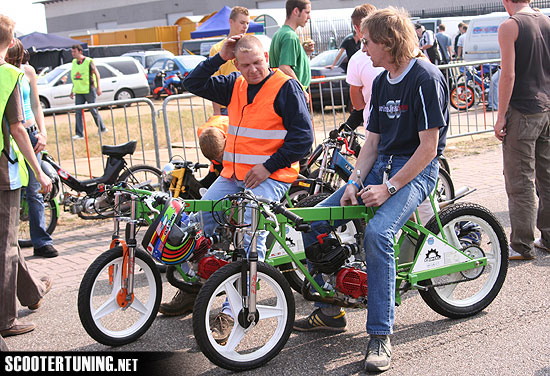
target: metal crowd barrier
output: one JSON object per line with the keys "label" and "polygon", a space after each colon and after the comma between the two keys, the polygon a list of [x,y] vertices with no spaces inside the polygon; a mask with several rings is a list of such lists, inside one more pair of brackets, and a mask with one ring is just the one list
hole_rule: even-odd
{"label": "metal crowd barrier", "polygon": [[[159,139],[154,104],[149,98],[137,98],[125,100],[54,108],[44,110],[45,118],[46,127],[49,131],[47,149],[67,171],[76,176],[102,176],[105,163],[105,157],[101,152],[101,148],[104,144],[113,145],[124,143],[131,140],[138,140],[138,145],[135,154],[126,158],[127,162],[131,165],[144,163],[160,167],[161,163]],[[84,114],[84,120],[86,140],[76,140],[72,138],[75,133],[75,112],[97,107],[108,132],[100,133],[90,113],[85,110]],[[100,110],[106,106],[108,110]],[[55,140],[55,152],[53,149]],[[97,163],[100,158],[101,164]]]}
{"label": "metal crowd barrier", "polygon": [[[91,175],[98,176],[102,174],[105,163],[104,157],[101,153],[101,146],[105,144],[118,144],[134,139],[138,140],[138,147],[136,153],[127,159],[131,164],[142,163],[155,165],[160,168],[162,164],[177,154],[186,160],[206,162],[198,146],[197,130],[213,113],[211,102],[188,93],[167,97],[162,104],[162,109],[158,111],[151,100],[143,98],[49,109],[45,110],[47,124],[50,128],[49,145],[50,151],[65,169],[72,163],[73,171],[67,170],[80,176]],[[492,132],[497,111],[485,109],[486,96],[491,92],[485,86],[487,82],[492,80],[493,73],[489,71],[489,80],[483,80],[479,83],[474,83],[464,72],[471,71],[471,67],[500,62],[496,59],[480,61],[456,63],[439,66],[449,82],[449,97],[455,96],[455,105],[459,95],[463,95],[463,102],[467,102],[467,94],[457,94],[456,86],[475,90],[473,104],[460,109],[449,106],[450,111],[449,138],[486,132]],[[311,113],[315,130],[316,143],[321,142],[331,130],[340,125],[349,116],[349,89],[344,76],[313,79],[309,89],[313,104]],[[88,132],[88,142],[71,139],[74,134],[75,111],[106,107],[100,113],[109,132],[100,134],[89,113],[85,113],[86,125]],[[157,119],[162,114],[163,128],[157,129]],[[101,158],[101,166],[98,162],[86,164],[86,160]],[[51,150],[55,136],[56,150]],[[325,95],[319,95],[322,91],[328,89]]]}

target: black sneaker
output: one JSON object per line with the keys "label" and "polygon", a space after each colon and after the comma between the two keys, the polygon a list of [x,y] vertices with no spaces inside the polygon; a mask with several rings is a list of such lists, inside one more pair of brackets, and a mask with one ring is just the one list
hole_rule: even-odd
{"label": "black sneaker", "polygon": [[39,248],[34,248],[34,255],[37,256],[41,257],[50,258],[57,257],[58,255],[58,251],[52,246],[54,245],[46,245]]}
{"label": "black sneaker", "polygon": [[337,316],[329,316],[322,313],[321,308],[319,308],[314,311],[306,318],[299,320],[295,321],[294,325],[294,329],[300,331],[311,331],[324,330],[336,332],[343,332],[347,330],[347,321],[345,316],[345,312],[343,309]]}
{"label": "black sneaker", "polygon": [[367,351],[365,361],[365,371],[370,372],[382,372],[388,370],[390,366],[391,354],[392,353],[390,340],[389,336],[371,336],[367,347]]}

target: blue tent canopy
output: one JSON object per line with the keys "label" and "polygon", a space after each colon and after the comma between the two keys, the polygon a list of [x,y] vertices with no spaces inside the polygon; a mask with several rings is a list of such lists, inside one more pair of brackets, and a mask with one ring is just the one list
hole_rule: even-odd
{"label": "blue tent canopy", "polygon": [[[225,5],[220,11],[206,21],[198,28],[193,32],[191,32],[191,39],[225,35],[229,34],[230,27],[229,22],[229,17],[232,9]],[[263,32],[264,28],[262,24],[250,22],[248,32]]]}
{"label": "blue tent canopy", "polygon": [[83,49],[87,49],[87,44],[82,42],[81,41],[52,34],[46,34],[38,32],[35,32],[19,37],[25,49],[33,48],[37,51],[57,51],[66,49],[70,49],[72,45],[79,44],[83,46]]}

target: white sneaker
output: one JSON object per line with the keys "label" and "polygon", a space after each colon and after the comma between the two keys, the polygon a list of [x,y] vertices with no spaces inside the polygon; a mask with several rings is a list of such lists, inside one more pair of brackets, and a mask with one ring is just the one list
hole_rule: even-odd
{"label": "white sneaker", "polygon": [[79,135],[75,135],[71,138],[74,140],[76,140],[83,139],[84,137]]}
{"label": "white sneaker", "polygon": [[509,260],[529,260],[534,259],[534,256],[525,256],[516,251],[511,247],[509,247]]}
{"label": "white sneaker", "polygon": [[106,128],[100,131],[102,133],[106,133],[110,131],[108,130],[110,129]]}
{"label": "white sneaker", "polygon": [[534,242],[534,246],[537,248],[550,252],[550,248],[549,248],[543,245],[542,238],[537,238]]}

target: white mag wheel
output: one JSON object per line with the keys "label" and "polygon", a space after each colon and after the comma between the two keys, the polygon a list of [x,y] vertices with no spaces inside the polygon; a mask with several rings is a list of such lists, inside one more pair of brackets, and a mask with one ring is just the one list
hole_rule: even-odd
{"label": "white mag wheel", "polygon": [[[288,283],[276,269],[262,262],[258,262],[257,283],[257,303],[258,319],[255,325],[251,325],[246,328],[240,325],[238,316],[243,307],[241,290],[241,274],[242,262],[233,262],[217,270],[207,281],[201,289],[195,302],[193,318],[194,335],[201,350],[208,359],[220,367],[235,371],[242,371],[256,368],[263,365],[277,355],[285,345],[290,335],[294,321],[295,307],[294,298]],[[212,332],[224,307],[229,308],[234,319],[229,325],[230,333],[227,339],[218,343]]]}
{"label": "white mag wheel", "polygon": [[[448,242],[471,257],[487,257],[487,265],[457,273],[449,274],[419,283],[428,286],[433,285],[426,291],[419,291],[422,298],[434,311],[451,318],[461,318],[471,316],[486,308],[495,298],[503,285],[507,271],[508,261],[508,245],[504,230],[494,215],[481,206],[469,203],[460,203],[444,208],[439,214],[444,233]],[[439,230],[434,217],[425,227],[437,235]]]}
{"label": "white mag wheel", "polygon": [[144,334],[152,323],[157,313],[162,293],[162,287],[160,275],[153,261],[144,251],[136,250],[134,274],[134,281],[133,300],[126,308],[121,307],[117,299],[121,286],[123,259],[123,251],[121,247],[116,247],[100,255],[87,270],[80,285],[78,299],[78,309],[81,322],[88,334],[98,342],[110,346],[118,346],[132,342]]}

